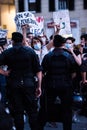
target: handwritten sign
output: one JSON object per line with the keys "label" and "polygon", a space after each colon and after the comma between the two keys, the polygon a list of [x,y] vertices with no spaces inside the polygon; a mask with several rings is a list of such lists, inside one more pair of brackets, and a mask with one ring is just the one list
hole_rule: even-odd
{"label": "handwritten sign", "polygon": [[0,29],[0,38],[5,38],[7,36],[8,30],[4,29]]}
{"label": "handwritten sign", "polygon": [[31,27],[38,27],[38,24],[34,15],[35,14],[30,13],[32,12],[27,11],[25,12],[23,12],[17,13],[14,19],[18,30],[21,30],[21,26],[23,25],[27,25],[26,24],[30,26]]}
{"label": "handwritten sign", "polygon": [[37,15],[36,20],[38,24],[38,27],[32,27],[30,28],[30,32],[31,32],[36,35],[41,35],[39,36],[43,35],[44,29],[44,20],[43,16],[38,16]]}
{"label": "handwritten sign", "polygon": [[60,30],[59,34],[62,35],[71,34],[71,30],[70,23],[69,11],[67,10],[60,10],[56,12],[53,12],[53,19],[55,23],[60,24]]}

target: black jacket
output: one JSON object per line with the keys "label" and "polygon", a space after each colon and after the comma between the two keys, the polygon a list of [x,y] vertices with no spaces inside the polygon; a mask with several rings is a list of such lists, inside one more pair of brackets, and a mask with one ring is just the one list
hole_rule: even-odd
{"label": "black jacket", "polygon": [[18,43],[17,45],[13,46],[13,47],[6,50],[1,54],[0,55],[0,65],[6,65],[8,66],[8,70],[10,70],[10,75],[8,76],[8,80],[10,80],[12,82],[18,81],[16,82],[23,81],[25,79],[26,79],[30,80],[31,84],[32,84],[34,80],[34,76],[35,76],[37,72],[41,71],[41,66],[40,66],[38,58],[35,52],[31,48],[23,46],[22,45]]}
{"label": "black jacket", "polygon": [[55,48],[52,52],[48,53],[44,58],[42,62],[43,73],[45,74],[45,79],[47,80],[48,84],[48,86],[56,86],[54,85],[61,87],[61,86],[63,87],[68,85],[69,86],[70,86],[72,81],[71,74],[76,71],[75,70],[76,63],[72,55],[65,50],[66,49]]}

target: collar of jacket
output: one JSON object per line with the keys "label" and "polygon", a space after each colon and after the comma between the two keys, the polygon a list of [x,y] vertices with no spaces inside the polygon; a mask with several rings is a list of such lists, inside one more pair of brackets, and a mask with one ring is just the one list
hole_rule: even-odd
{"label": "collar of jacket", "polygon": [[18,42],[13,45],[14,46],[22,46],[22,42]]}

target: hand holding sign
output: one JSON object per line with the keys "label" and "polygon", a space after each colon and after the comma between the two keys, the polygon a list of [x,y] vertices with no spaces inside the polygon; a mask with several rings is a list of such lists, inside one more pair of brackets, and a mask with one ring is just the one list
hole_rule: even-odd
{"label": "hand holding sign", "polygon": [[27,29],[31,27],[30,26],[26,24],[21,26],[22,30],[22,32],[26,31],[27,33]]}
{"label": "hand holding sign", "polygon": [[60,24],[60,35],[62,35],[69,34],[67,35],[71,34],[71,30],[70,23],[69,11],[67,10],[60,10],[56,12],[53,12],[53,18],[55,23]]}

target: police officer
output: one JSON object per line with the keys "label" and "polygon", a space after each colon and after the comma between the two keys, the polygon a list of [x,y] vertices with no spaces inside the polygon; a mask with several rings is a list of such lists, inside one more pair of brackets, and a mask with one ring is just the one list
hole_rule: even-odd
{"label": "police officer", "polygon": [[[72,75],[75,71],[75,61],[73,57],[69,52],[64,49],[65,40],[66,39],[59,35],[55,35],[54,38],[53,42],[54,46],[54,50],[46,55],[45,56],[42,62],[42,66],[43,70],[44,78],[43,77],[42,87],[44,86],[43,90],[44,90],[42,95],[41,98],[41,106],[39,114],[39,130],[43,130],[46,122],[49,120],[48,114],[51,107],[51,114],[54,113],[54,102],[58,96],[61,102],[62,119],[63,125],[63,130],[71,130],[72,128]],[[57,118],[59,115],[56,114]]]}
{"label": "police officer", "polygon": [[[13,32],[12,35],[12,39],[13,47],[6,50],[0,55],[0,65],[2,65],[3,64],[8,66],[9,74],[9,75],[7,78],[7,89],[9,101],[11,107],[11,112],[14,118],[14,122],[15,124],[16,130],[24,130],[24,122],[23,117],[24,111],[26,111],[29,117],[29,121],[31,129],[32,130],[37,130],[37,125],[38,107],[38,99],[41,94],[41,80],[42,76],[41,67],[37,56],[33,50],[33,49],[30,48],[22,45],[23,37],[23,36],[21,33],[17,32]],[[35,78],[33,77],[37,76],[38,81],[37,85],[35,79]]]}

